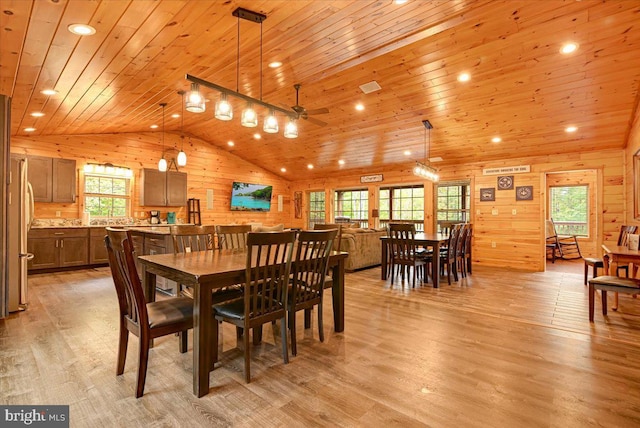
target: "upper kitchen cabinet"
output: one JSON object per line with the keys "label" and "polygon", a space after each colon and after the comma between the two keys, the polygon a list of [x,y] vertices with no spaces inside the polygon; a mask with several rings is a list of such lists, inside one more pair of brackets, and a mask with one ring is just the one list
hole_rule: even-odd
{"label": "upper kitchen cabinet", "polygon": [[140,205],[145,206],[185,206],[187,202],[187,174],[185,173],[174,171],[161,172],[155,169],[143,169],[141,173],[140,200]]}
{"label": "upper kitchen cabinet", "polygon": [[28,156],[28,181],[32,184],[34,199],[35,202],[47,202],[70,203],[75,202],[77,178],[75,160],[34,156]]}

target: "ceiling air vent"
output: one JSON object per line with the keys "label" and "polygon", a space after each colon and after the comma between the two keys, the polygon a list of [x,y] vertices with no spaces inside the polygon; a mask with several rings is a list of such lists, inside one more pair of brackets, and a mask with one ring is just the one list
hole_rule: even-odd
{"label": "ceiling air vent", "polygon": [[363,93],[367,94],[381,90],[381,86],[375,81],[371,81],[371,82],[361,85],[359,87],[363,92]]}

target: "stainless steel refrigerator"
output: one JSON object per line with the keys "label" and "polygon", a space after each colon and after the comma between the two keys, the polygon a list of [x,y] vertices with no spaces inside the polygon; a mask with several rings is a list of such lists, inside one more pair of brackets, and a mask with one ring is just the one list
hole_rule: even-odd
{"label": "stainless steel refrigerator", "polygon": [[8,289],[8,312],[12,312],[25,309],[28,302],[27,269],[27,263],[34,255],[27,253],[27,234],[33,219],[33,199],[31,186],[27,180],[27,174],[28,164],[26,156],[11,154],[10,167],[8,202],[8,229],[7,233],[8,243],[7,263],[8,275],[7,285]]}

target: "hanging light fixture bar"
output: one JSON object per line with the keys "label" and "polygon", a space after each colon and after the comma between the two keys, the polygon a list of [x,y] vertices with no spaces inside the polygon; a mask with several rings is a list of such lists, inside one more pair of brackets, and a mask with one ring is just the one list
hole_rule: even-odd
{"label": "hanging light fixture bar", "polygon": [[271,110],[277,111],[285,115],[294,120],[298,118],[296,113],[287,109],[268,103],[263,101],[238,92],[221,86],[219,85],[188,74],[185,75],[187,80],[200,86],[209,88],[218,91],[222,94],[226,94],[227,98],[229,96],[241,99],[247,102],[259,105]]}

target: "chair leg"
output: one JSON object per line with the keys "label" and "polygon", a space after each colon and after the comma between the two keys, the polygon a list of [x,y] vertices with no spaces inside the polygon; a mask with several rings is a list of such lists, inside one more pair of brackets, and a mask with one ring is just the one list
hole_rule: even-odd
{"label": "chair leg", "polygon": [[291,347],[292,355],[295,356],[297,355],[296,330],[296,322],[295,313],[294,311],[290,311],[288,315],[289,327],[290,333]]}
{"label": "chair leg", "polygon": [[589,321],[592,322],[594,321],[594,306],[595,290],[593,285],[589,283]]}
{"label": "chair leg", "polygon": [[250,369],[251,349],[249,337],[250,335],[247,330],[243,336],[244,352],[244,364],[245,382],[250,384]]}
{"label": "chair leg", "polygon": [[[588,273],[588,264],[585,260],[584,265],[584,285],[587,285]],[[594,266],[594,275],[595,273],[595,264]],[[595,275],[594,276],[595,278]]]}
{"label": "chair leg", "polygon": [[179,352],[182,353],[186,353],[188,348],[188,331],[182,331],[180,332],[179,333]]}
{"label": "chair leg", "polygon": [[214,319],[213,321],[212,330],[211,335],[212,333],[212,343],[210,367],[210,371],[214,370],[214,365],[218,360],[219,335],[219,322]]}
{"label": "chair leg", "polygon": [[324,337],[323,316],[323,305],[322,301],[318,304],[317,308],[318,314],[318,326],[319,338],[321,342],[324,342]]}
{"label": "chair leg", "polygon": [[129,333],[128,329],[126,327],[124,319],[121,319],[120,327],[119,342],[117,360],[117,364],[116,375],[121,375],[124,371],[128,343]]}
{"label": "chair leg", "polygon": [[141,334],[139,342],[139,361],[137,377],[136,398],[140,398],[143,394],[146,377],[146,373],[148,364],[148,356],[150,344],[150,340]]}
{"label": "chair leg", "polygon": [[607,314],[607,293],[605,290],[601,290],[602,309],[602,313],[606,316]]}
{"label": "chair leg", "polygon": [[281,320],[281,334],[282,346],[283,358],[284,364],[288,364],[289,362],[287,334],[287,327],[286,314]]}
{"label": "chair leg", "polygon": [[311,310],[309,309],[305,309],[304,312],[304,328],[307,329],[311,327]]}

